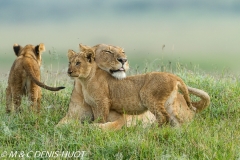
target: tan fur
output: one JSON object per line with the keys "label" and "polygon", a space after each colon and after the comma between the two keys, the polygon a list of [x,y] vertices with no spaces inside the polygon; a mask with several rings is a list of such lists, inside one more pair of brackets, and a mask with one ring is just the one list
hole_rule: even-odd
{"label": "tan fur", "polygon": [[[58,126],[62,124],[66,124],[70,122],[70,121],[79,120],[82,122],[84,121],[93,119],[93,114],[91,109],[89,105],[85,103],[83,98],[82,87],[80,83],[79,79],[75,78],[74,88],[72,92],[71,100],[69,105],[69,109],[65,117],[61,119],[61,120],[58,124]],[[104,129],[112,129],[116,130],[121,128],[125,123],[127,127],[135,125],[137,121],[141,121],[143,124],[145,126],[154,122],[156,118],[152,113],[148,111],[140,115],[124,115],[120,114],[115,111],[111,110],[107,119],[108,123],[100,124],[99,126]],[[121,52],[123,51],[120,47],[112,46],[111,45],[113,54],[108,54],[102,51],[108,50],[110,46],[103,44],[97,45],[92,48],[96,51],[96,56],[95,58],[99,66],[100,67],[111,74],[110,71],[115,65],[115,69],[118,69],[119,65],[118,61],[113,57],[120,57],[126,60],[126,56]],[[192,119],[196,113],[190,110],[185,101],[182,95],[179,92],[175,101],[175,106],[170,106],[165,103],[165,107],[169,112],[170,116],[174,117],[176,113],[181,121],[177,122],[180,124],[192,120]],[[193,102],[194,106],[198,112],[200,108],[205,108],[209,106],[210,99],[207,93],[201,90],[194,88],[188,87],[190,93],[200,97],[202,99],[198,102]],[[128,64],[126,64],[126,71],[128,68]],[[69,52],[74,52],[70,50]],[[195,104],[200,104],[196,106]],[[112,49],[115,48],[115,50]]]}
{"label": "tan fur", "polygon": [[[110,45],[101,44],[94,46],[92,49],[97,53],[95,59],[96,62],[98,66],[99,67],[103,70],[107,71],[109,74],[118,79],[122,79],[126,77],[126,75],[125,71],[128,71],[129,67],[129,62],[128,64],[127,58],[124,51],[121,47],[114,46]],[[81,44],[80,47],[81,49]]]}
{"label": "tan fur", "polygon": [[[91,106],[95,120],[99,120],[99,122],[107,122],[107,118],[109,114],[110,109],[115,111],[121,114],[125,113],[128,114],[141,114],[148,110],[155,115],[160,127],[164,123],[172,122],[175,126],[175,120],[170,117],[165,107],[165,102],[168,105],[175,105],[175,100],[177,97],[178,90],[181,90],[183,94],[187,104],[189,108],[192,108],[190,99],[187,87],[183,81],[178,77],[174,75],[169,73],[159,72],[154,72],[141,75],[131,76],[119,81],[114,78],[105,71],[99,68],[94,60],[95,56],[95,52],[91,48],[86,46],[81,46],[82,53],[76,56],[69,52],[69,58],[70,62],[72,62],[69,66],[69,75],[73,77],[78,77],[82,85],[82,89],[85,101]],[[178,115],[174,113],[177,120],[179,120]],[[111,48],[109,48],[109,49],[111,53]]]}
{"label": "tan fur", "polygon": [[40,81],[40,72],[41,58],[41,54],[45,51],[45,47],[43,43],[40,44],[36,46],[30,45],[26,45],[24,48],[17,44],[14,44],[13,49],[17,57],[12,66],[10,72],[8,80],[8,85],[6,89],[6,110],[7,112],[11,112],[14,106],[14,110],[19,111],[20,109],[19,107],[21,103],[21,99],[23,95],[28,95],[29,100],[32,102],[32,107],[35,109],[40,110],[41,91],[40,87],[53,91],[57,91],[62,89],[65,87],[51,87],[47,86],[41,82]]}
{"label": "tan fur", "polygon": [[[204,109],[207,108],[210,102],[210,98],[208,94],[205,92],[196,88],[188,87],[189,89],[189,93],[199,96],[201,100],[197,102],[192,102],[193,106],[196,110],[196,112],[195,112],[188,107],[185,100],[182,95],[182,94],[178,93],[175,101],[175,105],[174,106],[166,105],[165,103],[165,107],[171,117],[176,122],[172,123],[172,125],[176,125],[178,126],[184,123],[191,121],[194,117],[197,111],[198,112],[199,112]],[[121,128],[121,127],[125,125],[128,127],[135,125],[139,122],[143,124],[143,128],[155,122],[156,118],[155,117],[152,113],[148,111],[140,115],[130,115],[124,114],[124,115],[116,113],[114,112],[116,111],[110,111],[107,123],[104,123],[97,125],[101,128],[105,130],[117,130]],[[177,114],[177,119],[175,117]],[[179,120],[181,121],[177,121],[175,120]],[[198,105],[193,105],[196,104]]]}
{"label": "tan fur", "polygon": [[[122,79],[126,77],[126,73],[124,72],[129,69],[129,65],[127,60],[123,65],[120,61],[122,60],[126,60],[126,56],[123,49],[120,47],[110,45],[100,44],[93,47],[93,48],[98,51],[101,56],[99,57],[95,57],[95,59],[101,68],[106,71],[113,76],[118,79]],[[68,111],[65,117],[61,119],[57,126],[68,123],[75,120],[79,120],[82,122],[86,121],[91,122],[93,119],[93,114],[90,106],[86,103],[85,104],[82,91],[82,87],[80,82],[77,78],[75,79],[74,80],[74,88],[72,92],[70,101]],[[111,122],[121,118],[119,117],[123,116],[119,114],[114,111],[110,112],[112,116],[109,116],[108,121]],[[122,66],[125,70],[124,71],[120,71],[120,73],[116,74],[116,72],[111,72],[117,70],[121,68]],[[73,55],[77,54],[72,50],[68,50],[69,55]],[[110,128],[115,128],[111,126]],[[111,48],[111,50],[108,49]],[[109,52],[111,51],[112,53]]]}

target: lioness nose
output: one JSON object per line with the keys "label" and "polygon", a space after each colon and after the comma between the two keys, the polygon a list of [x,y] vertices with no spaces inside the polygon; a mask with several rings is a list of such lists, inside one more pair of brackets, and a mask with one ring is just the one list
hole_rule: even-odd
{"label": "lioness nose", "polygon": [[121,58],[116,59],[123,64],[128,61],[126,60],[128,59]]}

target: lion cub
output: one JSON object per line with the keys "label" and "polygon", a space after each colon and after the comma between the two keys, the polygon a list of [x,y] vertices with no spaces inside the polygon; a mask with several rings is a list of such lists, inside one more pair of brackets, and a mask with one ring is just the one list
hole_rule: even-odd
{"label": "lion cub", "polygon": [[27,45],[24,47],[19,46],[21,45],[15,44],[14,43],[13,49],[17,57],[17,58],[14,62],[11,68],[8,80],[8,85],[6,89],[6,112],[10,112],[12,111],[12,107],[14,107],[14,110],[19,111],[20,109],[19,107],[21,103],[21,99],[23,95],[27,95],[29,99],[32,103],[32,107],[35,109],[40,110],[41,89],[40,87],[53,91],[58,91],[65,88],[66,87],[50,87],[40,82],[40,72],[41,58],[41,54],[45,51],[45,47],[43,43],[40,44],[36,46],[31,45]]}
{"label": "lion cub", "polygon": [[169,73],[157,72],[153,72],[145,74],[126,77],[126,78],[121,80],[117,80],[106,72],[98,67],[94,59],[95,55],[94,51],[89,47],[81,45],[81,51],[82,51],[79,55],[69,49],[68,53],[69,63],[69,67],[68,74],[72,77],[76,77],[80,80],[85,101],[90,105],[93,111],[94,117],[95,120],[99,120],[101,122],[106,122],[110,109],[122,114],[124,113],[129,114],[140,114],[148,110],[154,114],[160,126],[165,123],[169,123],[174,124],[175,120],[177,122],[178,120],[173,118],[171,119],[164,106],[168,106],[169,105],[173,106],[178,93],[179,88],[182,92],[185,100],[189,108],[193,108],[192,107],[187,87],[183,81],[178,77],[174,75]]}

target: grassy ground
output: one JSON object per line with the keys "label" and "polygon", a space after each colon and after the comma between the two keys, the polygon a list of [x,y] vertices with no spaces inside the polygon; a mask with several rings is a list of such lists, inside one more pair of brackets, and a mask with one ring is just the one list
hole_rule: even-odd
{"label": "grassy ground", "polygon": [[[189,70],[177,64],[177,68],[173,70],[170,65],[157,67],[149,64],[143,72],[147,71],[158,70],[167,70],[173,72],[181,77],[190,86],[202,89],[209,93],[211,100],[210,107],[199,114],[195,118],[192,122],[184,125],[180,128],[174,128],[167,126],[160,128],[152,126],[143,129],[141,125],[123,129],[115,132],[112,131],[104,132],[96,128],[89,124],[81,125],[77,123],[59,128],[53,128],[66,113],[73,84],[73,81],[69,79],[65,73],[60,74],[42,71],[44,82],[49,85],[64,85],[67,89],[54,93],[49,91],[43,90],[42,107],[42,112],[38,115],[28,110],[28,102],[25,98],[22,103],[23,113],[7,115],[5,112],[5,90],[7,82],[7,76],[0,82],[0,159],[8,159],[12,157],[16,159],[22,158],[53,159],[62,159],[71,157],[71,159],[165,159],[190,159],[218,159],[222,160],[231,159],[240,159],[240,110],[239,106],[240,102],[240,86],[239,77],[226,73],[216,73],[212,75],[203,72],[196,68]],[[137,69],[132,69],[132,73],[138,72],[142,72]]]}

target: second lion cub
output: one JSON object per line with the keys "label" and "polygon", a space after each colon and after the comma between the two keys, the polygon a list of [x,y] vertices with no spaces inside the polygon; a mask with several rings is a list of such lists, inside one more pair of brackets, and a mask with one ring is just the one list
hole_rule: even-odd
{"label": "second lion cub", "polygon": [[91,47],[80,45],[82,53],[78,54],[69,50],[68,54],[69,64],[68,74],[72,77],[76,77],[80,80],[85,101],[91,106],[94,115],[94,119],[105,123],[110,109],[122,114],[124,113],[129,114],[140,114],[148,110],[156,116],[159,126],[169,122],[173,125],[178,124],[179,119],[177,115],[173,118],[169,116],[164,106],[174,106],[179,89],[181,90],[189,108],[193,109],[190,99],[187,87],[183,81],[183,80],[173,74],[161,72],[153,72],[140,75],[130,76],[122,80],[117,80],[110,75],[105,71],[99,68],[94,60],[95,54]]}

